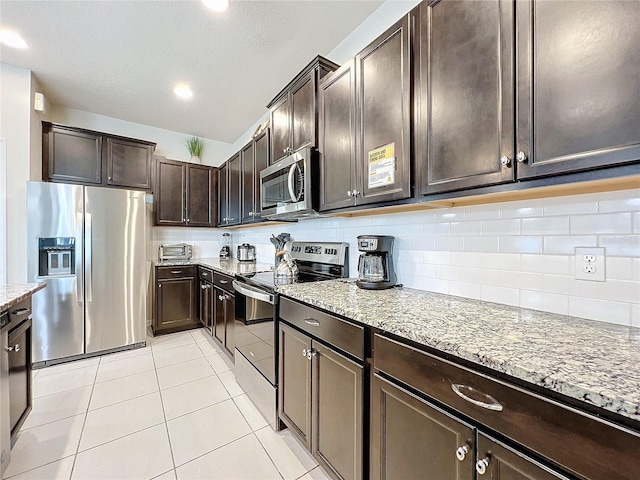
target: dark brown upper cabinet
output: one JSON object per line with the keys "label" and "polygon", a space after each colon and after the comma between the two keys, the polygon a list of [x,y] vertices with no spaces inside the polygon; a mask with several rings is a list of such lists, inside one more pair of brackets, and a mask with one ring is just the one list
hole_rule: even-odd
{"label": "dark brown upper cabinet", "polygon": [[241,149],[241,181],[242,185],[241,204],[241,223],[250,223],[254,221],[255,211],[255,177],[256,173],[255,158],[255,149],[253,141],[251,141]]}
{"label": "dark brown upper cabinet", "polygon": [[317,129],[317,87],[320,80],[328,73],[337,69],[338,65],[322,57],[318,56],[301,71],[269,104],[272,141],[271,150],[271,162],[275,163],[282,158],[304,147],[316,147],[318,138]]}
{"label": "dark brown upper cabinet", "polygon": [[238,152],[219,168],[219,217],[218,226],[230,226],[240,224],[240,211],[242,186],[241,181],[241,152]]}
{"label": "dark brown upper cabinet", "polygon": [[352,206],[405,199],[411,197],[411,72],[410,27],[408,14],[375,40],[355,57],[354,61],[346,64],[321,83],[319,97],[321,115],[319,147],[321,162],[321,211]]}
{"label": "dark brown upper cabinet", "polygon": [[155,143],[110,135],[98,132],[43,122],[43,180],[46,181],[104,186],[109,187],[151,190],[151,168]]}
{"label": "dark brown upper cabinet", "polygon": [[216,173],[213,167],[183,162],[157,157],[155,187],[155,224],[167,226],[215,226],[217,209],[214,201],[216,189]]}
{"label": "dark brown upper cabinet", "polygon": [[523,179],[616,165],[640,160],[640,34],[640,2],[618,1],[552,2],[532,1],[517,3],[516,31],[518,48],[517,55],[517,165],[518,177]]}
{"label": "dark brown upper cabinet", "polygon": [[475,2],[447,1],[424,2],[412,12],[416,28],[413,35],[415,58],[414,81],[416,162],[418,166],[419,193],[424,194],[442,192],[500,183],[514,180],[513,156],[514,148],[514,2],[500,0]]}
{"label": "dark brown upper cabinet", "polygon": [[261,221],[261,197],[260,176],[260,172],[270,165],[270,130],[268,127],[266,130],[258,135],[254,139],[255,170],[254,185],[254,203],[254,220]]}

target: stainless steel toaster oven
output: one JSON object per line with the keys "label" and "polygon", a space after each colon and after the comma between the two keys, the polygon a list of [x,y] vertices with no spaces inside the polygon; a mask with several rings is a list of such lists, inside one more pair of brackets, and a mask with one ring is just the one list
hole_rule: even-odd
{"label": "stainless steel toaster oven", "polygon": [[172,260],[173,261],[184,261],[192,259],[192,246],[184,243],[180,243],[178,244],[162,244],[159,248],[159,260],[162,261]]}

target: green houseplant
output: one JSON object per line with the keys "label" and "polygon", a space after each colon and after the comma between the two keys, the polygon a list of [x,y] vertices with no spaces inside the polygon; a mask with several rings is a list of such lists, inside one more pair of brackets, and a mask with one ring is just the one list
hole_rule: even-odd
{"label": "green houseplant", "polygon": [[197,163],[201,163],[202,155],[204,148],[204,139],[194,136],[192,137],[185,137],[184,143],[188,151],[191,156],[191,162]]}

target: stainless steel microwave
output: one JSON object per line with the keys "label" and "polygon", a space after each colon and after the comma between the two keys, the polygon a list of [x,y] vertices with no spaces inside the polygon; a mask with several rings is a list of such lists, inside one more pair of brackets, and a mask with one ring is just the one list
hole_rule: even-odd
{"label": "stainless steel microwave", "polygon": [[319,192],[318,175],[318,156],[316,151],[307,147],[292,154],[260,172],[261,217],[273,220],[293,220],[321,216],[317,213]]}

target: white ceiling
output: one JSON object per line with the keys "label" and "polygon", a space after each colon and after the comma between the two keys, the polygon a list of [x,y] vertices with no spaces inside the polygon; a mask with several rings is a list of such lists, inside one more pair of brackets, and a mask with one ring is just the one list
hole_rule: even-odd
{"label": "white ceiling", "polygon": [[[326,55],[381,4],[382,0],[257,1],[247,0],[231,0],[229,11],[220,14],[208,10],[198,1],[12,1],[0,0],[0,24],[17,30],[31,47],[24,51],[1,46],[0,61],[33,71],[50,103],[225,142],[233,142],[266,111],[265,106],[302,68],[318,54]],[[177,82],[185,82],[191,85],[195,95],[189,102],[174,97],[173,88]]]}

